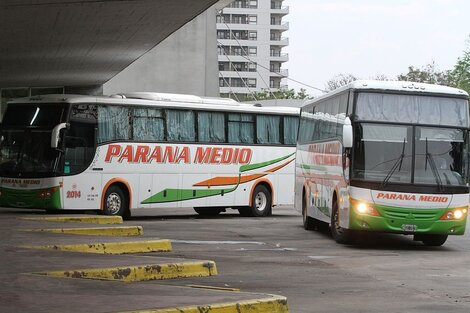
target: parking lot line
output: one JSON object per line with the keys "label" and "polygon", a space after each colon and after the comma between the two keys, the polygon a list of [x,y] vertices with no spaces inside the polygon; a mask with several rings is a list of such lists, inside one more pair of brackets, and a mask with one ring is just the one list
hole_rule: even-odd
{"label": "parking lot line", "polygon": [[135,253],[158,252],[168,252],[172,251],[171,240],[147,240],[145,241],[123,242],[93,243],[89,244],[52,245],[24,246],[22,247],[26,248],[44,250],[71,251],[70,252],[94,253],[107,254],[124,254]]}
{"label": "parking lot line", "polygon": [[207,313],[288,313],[289,311],[286,298],[281,296],[274,296],[264,298],[234,302],[216,304],[179,307],[160,309],[151,309],[123,312],[120,313],[198,313],[202,312]]}
{"label": "parking lot line", "polygon": [[26,217],[20,218],[26,220],[44,221],[55,222],[65,222],[80,223],[103,224],[123,224],[123,219],[119,216],[53,216],[55,217],[48,216],[43,217]]}
{"label": "parking lot line", "polygon": [[218,274],[215,262],[211,261],[193,261],[191,262],[181,262],[133,266],[124,266],[107,268],[83,269],[75,269],[63,271],[37,272],[32,274],[56,277],[90,279],[101,280],[111,280],[129,282],[171,279],[180,278],[213,276]]}
{"label": "parking lot line", "polygon": [[136,236],[143,235],[143,228],[140,226],[125,226],[121,227],[106,227],[84,228],[63,228],[41,229],[19,229],[19,231],[38,232],[46,232],[64,234],[84,235],[103,236]]}

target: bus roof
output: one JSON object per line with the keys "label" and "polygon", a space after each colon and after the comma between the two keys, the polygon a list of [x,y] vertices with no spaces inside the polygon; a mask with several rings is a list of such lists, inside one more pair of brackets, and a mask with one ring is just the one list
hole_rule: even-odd
{"label": "bus roof", "polygon": [[333,91],[307,102],[305,102],[303,106],[307,105],[325,98],[328,98],[347,90],[361,90],[368,91],[373,90],[378,91],[408,93],[436,94],[453,96],[466,97],[470,96],[466,91],[456,88],[446,86],[422,83],[403,81],[388,81],[366,80],[357,80],[352,82]]}
{"label": "bus roof", "polygon": [[256,105],[244,103],[240,103],[232,99],[226,98],[221,98],[201,97],[192,95],[161,93],[138,92],[134,93],[126,93],[109,96],[96,96],[63,94],[45,95],[16,99],[9,102],[13,104],[28,103],[71,103],[76,104],[81,103],[114,104],[112,105],[156,106],[166,108],[196,109],[199,110],[224,111],[254,113],[263,113],[297,115],[300,113],[300,108],[288,107],[263,107]]}

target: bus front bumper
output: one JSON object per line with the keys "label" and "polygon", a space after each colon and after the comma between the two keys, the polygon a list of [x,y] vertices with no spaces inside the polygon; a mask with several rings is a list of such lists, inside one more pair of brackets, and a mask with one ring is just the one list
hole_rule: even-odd
{"label": "bus front bumper", "polygon": [[52,187],[52,188],[28,190],[13,189],[7,188],[0,188],[0,206],[6,207],[23,208],[40,209],[53,210],[57,210],[62,209],[60,194],[60,187]]}
{"label": "bus front bumper", "polygon": [[465,231],[467,219],[467,213],[462,219],[456,220],[442,220],[441,218],[446,211],[445,209],[435,210],[427,210],[399,209],[395,210],[396,214],[391,209],[385,210],[378,208],[379,216],[375,216],[360,214],[351,209],[350,213],[349,228],[355,230],[369,231],[386,232],[405,234],[430,234],[453,235],[463,235]]}

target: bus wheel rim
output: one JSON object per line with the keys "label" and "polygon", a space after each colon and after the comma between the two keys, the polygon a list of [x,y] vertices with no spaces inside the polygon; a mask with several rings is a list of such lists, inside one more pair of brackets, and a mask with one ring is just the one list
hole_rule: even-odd
{"label": "bus wheel rim", "polygon": [[260,192],[256,195],[255,200],[255,207],[257,211],[261,212],[265,210],[267,203],[267,199],[266,195],[262,192]]}
{"label": "bus wheel rim", "polygon": [[117,193],[112,193],[108,196],[107,201],[107,209],[109,213],[113,214],[117,214],[121,208],[121,199]]}

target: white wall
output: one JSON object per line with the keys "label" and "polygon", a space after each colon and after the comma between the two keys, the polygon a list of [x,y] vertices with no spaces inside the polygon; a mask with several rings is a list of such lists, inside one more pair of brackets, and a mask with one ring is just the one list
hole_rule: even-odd
{"label": "white wall", "polygon": [[123,92],[141,91],[191,94],[201,96],[219,96],[217,49],[215,20],[216,12],[214,6],[184,26],[117,75],[103,85],[103,94],[108,95]]}

